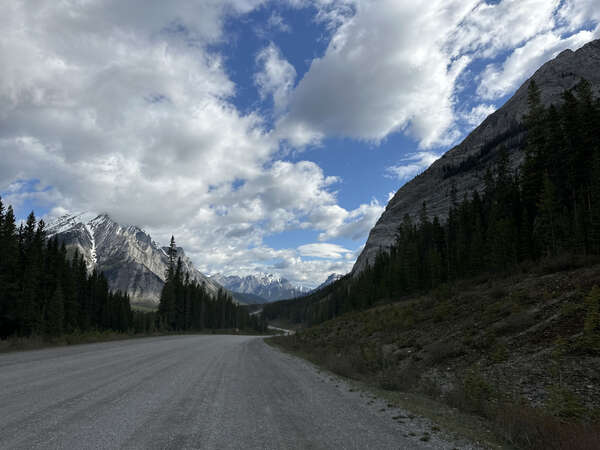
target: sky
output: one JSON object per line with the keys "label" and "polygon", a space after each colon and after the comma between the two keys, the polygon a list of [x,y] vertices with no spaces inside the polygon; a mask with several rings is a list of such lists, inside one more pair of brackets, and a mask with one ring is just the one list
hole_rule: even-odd
{"label": "sky", "polygon": [[210,274],[275,273],[303,286],[314,287],[332,274],[349,272],[371,229],[398,188],[426,168],[501,105],[542,64],[567,48],[574,50],[600,36],[600,0],[195,0],[65,0],[58,3],[38,0],[5,0],[0,22],[0,193],[5,204],[12,204],[21,220],[31,211],[48,220],[64,214],[86,212],[106,213],[119,223],[143,226],[158,242],[167,243],[172,234],[201,271]]}

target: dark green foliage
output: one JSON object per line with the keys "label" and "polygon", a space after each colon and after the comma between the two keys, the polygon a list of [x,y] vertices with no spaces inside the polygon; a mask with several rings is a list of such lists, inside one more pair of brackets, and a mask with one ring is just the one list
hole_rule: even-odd
{"label": "dark green foliage", "polygon": [[583,349],[590,352],[600,353],[600,288],[596,285],[586,298],[586,315],[584,320],[583,341]]}
{"label": "dark green foliage", "polygon": [[527,137],[524,149],[526,158],[518,171],[511,172],[507,153],[501,150],[495,164],[495,170],[486,172],[483,192],[474,192],[460,203],[454,194],[448,216],[444,224],[437,217],[429,219],[425,203],[417,222],[406,216],[398,228],[396,244],[387,252],[380,253],[373,265],[354,277],[349,276],[311,295],[298,299],[277,302],[265,305],[263,313],[267,319],[283,318],[312,325],[335,317],[345,312],[367,308],[377,303],[397,299],[482,273],[495,274],[507,272],[520,263],[564,254],[587,255],[600,255],[600,101],[593,102],[588,82],[582,81],[575,89],[564,94],[564,103],[559,107],[544,108],[540,101],[540,92],[533,82],[529,86],[529,111],[524,121]]}
{"label": "dark green foliage", "polygon": [[105,276],[95,270],[89,273],[84,258],[76,251],[72,259],[68,258],[64,245],[60,245],[56,239],[46,239],[44,221],[37,222],[32,212],[24,225],[17,230],[13,211],[10,206],[5,210],[0,198],[0,337],[41,335],[53,338],[68,333],[111,330],[118,332],[151,333],[157,331],[178,331],[233,328],[265,331],[267,325],[260,316],[250,316],[245,308],[237,304],[224,292],[219,292],[216,298],[210,297],[204,286],[184,276],[181,261],[176,259],[176,248],[174,238],[169,251],[170,263],[158,313],[132,311],[128,295],[119,291],[110,292]]}
{"label": "dark green foliage", "polygon": [[152,326],[145,324],[143,313],[133,313],[130,307],[128,295],[118,292],[110,292],[105,277],[95,271],[89,275],[83,257],[76,252],[73,258],[69,259],[64,245],[60,245],[56,239],[47,239],[43,220],[37,222],[33,211],[28,217],[26,223],[17,230],[13,211],[10,205],[5,213],[0,200],[0,337],[41,335],[55,337],[68,333],[109,330],[126,332],[134,328],[134,317],[137,324],[144,322],[144,326],[136,326],[134,331],[145,332],[152,331]]}
{"label": "dark green foliage", "polygon": [[262,317],[256,315],[250,316],[245,308],[234,302],[230,295],[220,289],[215,299],[208,293],[205,286],[194,280],[190,280],[188,274],[184,274],[181,259],[175,260],[176,252],[175,240],[172,236],[169,252],[169,267],[167,271],[167,278],[161,293],[159,308],[157,316],[157,327],[164,331],[201,331],[205,329],[252,329],[262,332],[266,331],[266,324]]}

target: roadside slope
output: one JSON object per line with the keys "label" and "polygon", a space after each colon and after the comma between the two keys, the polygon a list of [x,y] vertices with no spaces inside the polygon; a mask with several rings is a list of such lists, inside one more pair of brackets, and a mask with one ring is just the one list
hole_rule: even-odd
{"label": "roadside slope", "polygon": [[600,448],[600,329],[598,315],[600,265],[562,270],[565,261],[557,260],[558,268],[549,263],[533,272],[502,277],[483,276],[458,282],[454,286],[444,285],[427,294],[408,296],[393,303],[382,303],[367,310],[348,313],[310,328],[298,330],[291,336],[273,338],[278,345],[338,374],[396,394],[409,393],[424,395],[468,412],[474,412],[490,419],[499,436],[527,448],[585,449]]}

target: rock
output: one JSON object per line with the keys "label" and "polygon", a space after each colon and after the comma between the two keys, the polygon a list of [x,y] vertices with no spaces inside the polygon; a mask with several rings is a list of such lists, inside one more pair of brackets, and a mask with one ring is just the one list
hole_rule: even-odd
{"label": "rock", "polygon": [[[134,226],[123,226],[113,221],[108,215],[80,214],[60,217],[47,227],[48,238],[57,237],[60,243],[64,242],[71,255],[76,250],[85,258],[89,272],[94,269],[103,272],[112,290],[120,290],[129,294],[132,304],[139,303],[158,304],[169,261],[165,247],[161,247],[141,228]],[[178,247],[176,256],[182,260],[183,271],[199,283],[204,283],[208,292],[214,295],[221,289],[220,285],[194,268],[192,262],[185,254],[182,248]]]}
{"label": "rock", "polygon": [[[396,231],[405,214],[416,217],[425,201],[430,217],[437,216],[442,219],[447,216],[450,204],[450,193],[453,183],[456,188],[458,201],[474,190],[482,191],[483,185],[483,177],[487,168],[492,166],[502,146],[506,147],[512,168],[516,167],[522,162],[524,155],[522,149],[525,135],[522,124],[523,118],[528,109],[527,98],[528,81],[523,84],[506,104],[487,118],[461,143],[446,153],[424,172],[399,189],[370,233],[365,246],[354,266],[353,273],[357,274],[374,261],[377,254],[381,251],[386,251],[394,244]],[[573,88],[583,77],[589,81],[595,96],[600,96],[600,39],[587,44],[575,52],[566,50],[544,65],[531,77],[540,88],[542,102],[546,105],[560,103],[563,91]],[[462,171],[460,164],[469,160],[470,164]]]}

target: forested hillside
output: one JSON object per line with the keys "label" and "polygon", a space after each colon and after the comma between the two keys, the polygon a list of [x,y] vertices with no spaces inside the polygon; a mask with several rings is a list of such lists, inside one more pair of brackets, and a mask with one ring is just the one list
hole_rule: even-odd
{"label": "forested hillside", "polygon": [[396,244],[389,253],[382,252],[373,264],[354,278],[347,277],[320,291],[301,299],[278,302],[265,306],[264,314],[267,319],[282,318],[311,325],[330,319],[346,312],[367,308],[375,303],[429,290],[443,284],[485,273],[504,273],[521,264],[564,255],[600,256],[600,101],[593,98],[589,83],[583,80],[573,90],[564,92],[562,105],[544,108],[540,101],[540,93],[534,82],[530,82],[528,94],[529,112],[524,122],[527,132],[524,164],[516,171],[510,171],[506,152],[501,153],[493,171],[486,171],[483,192],[475,192],[461,199],[453,197],[448,219],[443,222],[427,214],[427,205],[423,204],[418,221],[406,216],[398,227]]}
{"label": "forested hillside", "polygon": [[0,202],[0,333],[3,338],[14,335],[19,336],[44,335],[55,337],[65,333],[84,332],[92,330],[137,331],[147,331],[152,326],[145,321],[142,313],[134,313],[130,308],[128,295],[118,292],[110,292],[105,277],[96,271],[88,273],[86,264],[82,256],[76,253],[72,259],[68,259],[65,247],[59,245],[56,239],[47,240],[44,221],[37,221],[32,211],[25,224],[17,228],[12,207],[5,208]]}
{"label": "forested hillside", "polygon": [[12,205],[5,208],[0,199],[0,338],[15,337],[43,336],[53,338],[63,335],[109,330],[117,332],[140,333],[183,331],[200,331],[204,329],[244,328],[261,329],[266,327],[255,317],[251,318],[246,310],[234,302],[225,292],[220,292],[215,299],[206,291],[205,286],[184,276],[180,257],[175,261],[177,250],[172,241],[170,265],[167,276],[168,280],[161,295],[161,308],[158,313],[131,310],[129,296],[119,291],[110,291],[105,275],[94,270],[89,274],[85,259],[77,252],[69,259],[65,245],[60,245],[56,238],[47,239],[44,220],[37,221],[33,211],[26,222],[17,228]]}
{"label": "forested hillside", "polygon": [[428,398],[483,417],[495,434],[515,448],[552,449],[597,449],[600,441],[600,416],[598,362],[600,351],[600,108],[600,101],[593,99],[588,85],[584,80],[572,91],[564,92],[562,105],[542,108],[535,83],[529,85],[529,112],[524,122],[527,133],[524,163],[516,170],[510,170],[506,151],[501,152],[491,171],[486,172],[482,190],[460,199],[453,197],[448,218],[444,221],[430,216],[424,203],[416,220],[406,216],[398,226],[396,243],[389,253],[381,251],[374,264],[354,277],[350,275],[308,297],[265,305],[263,312],[268,319],[288,320],[306,325],[291,336],[274,338],[277,344],[339,374],[391,392],[392,398]]}
{"label": "forested hillside", "polygon": [[266,331],[266,323],[258,316],[249,316],[247,309],[234,302],[233,298],[223,290],[219,290],[214,300],[204,286],[193,280],[183,270],[181,258],[176,258],[177,250],[173,236],[168,250],[169,260],[169,265],[164,286],[161,293],[158,314],[158,323],[161,329],[175,331],[202,330],[206,328],[216,329],[233,328],[250,328],[260,331]]}

